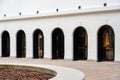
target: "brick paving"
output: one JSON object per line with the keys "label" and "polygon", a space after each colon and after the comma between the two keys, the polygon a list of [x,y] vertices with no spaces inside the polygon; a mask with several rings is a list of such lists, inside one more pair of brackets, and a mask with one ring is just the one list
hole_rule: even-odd
{"label": "brick paving", "polygon": [[103,62],[87,61],[79,61],[63,60],[59,60],[43,59],[38,59],[22,58],[0,58],[0,63],[17,63],[32,64],[30,63],[35,64],[39,64],[52,65],[61,66],[73,68],[81,71],[85,73],[86,77],[85,80],[120,80],[120,62],[116,63],[112,62]]}

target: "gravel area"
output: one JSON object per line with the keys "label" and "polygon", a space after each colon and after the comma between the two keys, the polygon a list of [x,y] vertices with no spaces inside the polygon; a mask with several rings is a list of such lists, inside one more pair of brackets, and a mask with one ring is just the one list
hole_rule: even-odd
{"label": "gravel area", "polygon": [[54,77],[54,75],[46,74],[47,73],[42,73],[35,71],[23,69],[19,69],[7,68],[0,68],[0,80],[47,80],[53,77]]}

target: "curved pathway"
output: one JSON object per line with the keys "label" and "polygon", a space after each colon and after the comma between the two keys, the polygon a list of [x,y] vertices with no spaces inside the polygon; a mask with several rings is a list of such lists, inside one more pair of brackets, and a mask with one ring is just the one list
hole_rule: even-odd
{"label": "curved pathway", "polygon": [[86,77],[85,80],[120,80],[120,63],[106,62],[102,62],[86,61],[79,61],[63,60],[59,60],[43,59],[38,59],[22,58],[0,58],[0,63],[12,63],[10,62],[14,63],[18,63],[31,64],[31,63],[34,64],[40,64],[51,65],[62,66],[72,68],[77,69],[85,73],[86,76],[84,77]]}

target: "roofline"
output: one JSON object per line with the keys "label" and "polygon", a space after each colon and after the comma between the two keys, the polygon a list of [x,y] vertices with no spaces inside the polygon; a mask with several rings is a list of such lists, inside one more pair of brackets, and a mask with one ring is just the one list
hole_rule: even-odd
{"label": "roofline", "polygon": [[90,8],[78,9],[70,10],[66,11],[68,10],[64,11],[52,12],[43,13],[35,14],[26,15],[12,16],[1,17],[0,20],[0,22],[12,21],[19,20],[37,19],[43,18],[58,17],[65,16],[78,15],[93,14],[98,13],[96,14],[100,13],[113,12],[114,11],[115,13],[115,11],[119,12],[120,10],[120,5],[116,5],[118,6],[112,6],[100,7]]}

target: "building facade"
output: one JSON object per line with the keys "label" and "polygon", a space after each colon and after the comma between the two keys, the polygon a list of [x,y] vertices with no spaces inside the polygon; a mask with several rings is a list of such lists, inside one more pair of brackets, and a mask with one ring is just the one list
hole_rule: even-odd
{"label": "building facade", "polygon": [[21,1],[12,0],[14,1],[8,0],[5,1],[3,0],[1,1],[0,2],[0,10],[1,8],[0,15],[0,45],[1,43],[0,49],[0,53],[1,57],[6,57],[27,58],[36,58],[40,59],[44,58],[59,59],[82,60],[108,61],[120,61],[120,40],[119,42],[120,36],[119,34],[120,30],[120,1],[118,0],[107,0],[109,1],[103,0],[98,0],[87,1],[89,0],[81,1],[83,0],[58,1],[54,0],[50,2],[37,0],[36,2],[33,0],[25,0],[27,1],[19,0]]}

